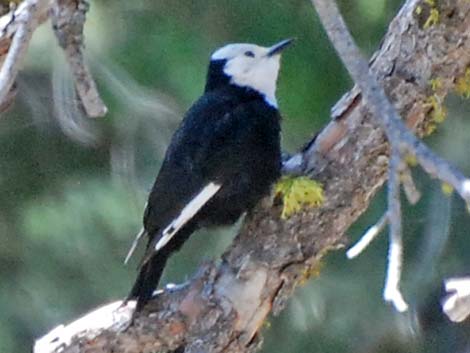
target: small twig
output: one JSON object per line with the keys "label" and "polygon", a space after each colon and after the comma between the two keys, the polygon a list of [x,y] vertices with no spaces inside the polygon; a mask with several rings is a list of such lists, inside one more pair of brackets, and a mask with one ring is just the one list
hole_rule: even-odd
{"label": "small twig", "polygon": [[401,213],[400,190],[400,182],[399,175],[402,168],[401,152],[397,148],[392,148],[389,166],[388,193],[388,209],[387,213],[389,222],[389,248],[387,272],[383,295],[385,300],[391,302],[398,311],[402,312],[407,310],[408,306],[404,300],[399,288],[400,284],[402,261],[402,228]]}
{"label": "small twig", "polygon": [[354,245],[346,252],[346,256],[350,259],[354,258],[361,254],[369,245],[381,232],[384,229],[388,222],[388,215],[386,212],[377,222],[375,225],[371,226],[355,245]]}
{"label": "small twig", "polygon": [[417,203],[421,197],[421,194],[417,188],[415,184],[409,167],[405,166],[402,170],[400,177],[400,180],[403,186],[404,191],[406,196],[409,203],[413,205]]}
{"label": "small twig", "polygon": [[42,8],[46,7],[49,1],[47,0],[25,0],[20,11],[15,19],[18,25],[8,52],[1,68],[0,73],[0,105],[6,104],[10,91],[14,83],[20,67],[27,50],[31,38],[35,28],[40,24],[38,16],[43,13]]}
{"label": "small twig", "polygon": [[54,31],[58,40],[60,46],[64,49],[65,55],[70,67],[74,79],[77,92],[86,113],[89,117],[100,117],[105,115],[108,110],[99,95],[96,84],[85,61],[83,50],[83,30],[87,12],[89,7],[88,3],[84,0],[56,0],[51,17]]}

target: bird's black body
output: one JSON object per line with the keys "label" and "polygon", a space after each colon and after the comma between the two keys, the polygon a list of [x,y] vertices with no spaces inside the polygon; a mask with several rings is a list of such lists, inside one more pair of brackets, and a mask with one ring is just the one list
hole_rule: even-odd
{"label": "bird's black body", "polygon": [[[148,242],[148,250],[151,254],[143,264],[129,297],[138,299],[137,310],[141,309],[150,298],[160,278],[167,259],[173,252],[177,251],[193,232],[201,227],[232,224],[246,211],[250,210],[264,195],[268,194],[273,183],[280,175],[281,164],[280,141],[280,116],[277,109],[266,102],[262,94],[252,89],[231,84],[229,78],[223,72],[224,60],[215,60],[210,63],[205,92],[203,96],[190,108],[173,137],[166,153],[162,166],[151,191],[144,217],[144,228],[149,237]],[[178,231],[164,247],[157,252],[153,252],[153,248],[161,236],[162,231],[198,193],[206,184],[214,182],[222,185],[219,191],[201,208],[197,214]]]}

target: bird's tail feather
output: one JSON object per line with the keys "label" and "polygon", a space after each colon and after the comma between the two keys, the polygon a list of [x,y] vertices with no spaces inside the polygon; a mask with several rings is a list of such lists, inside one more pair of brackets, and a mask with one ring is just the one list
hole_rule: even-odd
{"label": "bird's tail feather", "polygon": [[195,222],[191,221],[172,237],[171,241],[165,246],[157,252],[154,251],[154,241],[152,240],[148,243],[147,255],[144,257],[140,267],[140,271],[131,291],[126,300],[137,300],[136,312],[140,311],[151,299],[154,291],[157,287],[168,259],[172,253],[179,250],[184,243],[197,227]]}
{"label": "bird's tail feather", "polygon": [[169,255],[163,252],[156,254],[142,265],[136,281],[133,286],[131,291],[126,300],[137,300],[136,311],[140,311],[152,297],[153,293],[159,282],[161,277]]}

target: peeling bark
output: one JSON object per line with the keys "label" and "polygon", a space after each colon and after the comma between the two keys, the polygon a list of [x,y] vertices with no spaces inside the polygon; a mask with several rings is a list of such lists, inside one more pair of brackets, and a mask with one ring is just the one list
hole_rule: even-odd
{"label": "peeling bark", "polygon": [[[357,88],[353,89],[332,108],[332,120],[306,149],[291,159],[289,169],[308,175],[321,182],[324,188],[325,202],[320,207],[303,211],[285,220],[280,219],[281,207],[279,200],[265,199],[246,219],[239,234],[218,263],[205,264],[189,283],[159,293],[129,327],[129,320],[117,319],[99,328],[78,331],[68,340],[62,340],[60,333],[45,337],[37,342],[35,352],[110,352],[119,353],[169,351],[184,348],[184,352],[252,352],[260,346],[260,329],[265,318],[271,311],[276,314],[283,309],[298,283],[308,276],[328,250],[335,249],[343,243],[346,230],[367,208],[371,199],[386,180],[389,148],[382,131],[368,111]],[[433,93],[428,82],[437,77],[443,85],[439,93],[443,95],[453,89],[456,78],[461,76],[470,63],[470,2],[466,0],[438,0],[439,23],[426,28],[426,10],[417,15],[416,6],[428,7],[424,1],[408,0],[392,22],[380,48],[371,61],[371,67],[408,126],[421,136],[430,122],[429,113],[432,108],[424,102]],[[108,311],[102,315],[114,315]]]}

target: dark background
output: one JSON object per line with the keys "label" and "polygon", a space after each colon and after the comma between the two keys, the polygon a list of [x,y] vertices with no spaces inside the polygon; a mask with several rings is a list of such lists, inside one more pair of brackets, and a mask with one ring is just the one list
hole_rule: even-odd
{"label": "dark background", "polygon": [[[111,111],[104,119],[85,119],[77,107],[70,77],[48,23],[36,33],[18,83],[20,92],[12,111],[0,115],[0,352],[16,353],[29,351],[34,339],[61,323],[65,323],[101,304],[125,297],[136,275],[136,260],[126,267],[122,262],[135,233],[140,229],[144,203],[171,135],[183,113],[202,92],[208,59],[213,50],[229,42],[252,42],[266,46],[288,37],[297,37],[297,43],[284,54],[277,96],[283,116],[283,147],[290,152],[295,151],[329,120],[329,108],[353,85],[321,30],[310,1],[283,1],[191,1],[93,0],[86,27],[87,54],[102,95]],[[386,232],[357,260],[347,261],[343,250],[332,253],[326,259],[320,276],[299,289],[285,311],[266,325],[263,352],[373,352],[420,351],[453,352],[459,349],[463,333],[440,317],[436,303],[440,282],[445,276],[463,274],[470,266],[468,233],[470,218],[460,198],[443,196],[440,184],[415,169],[416,182],[424,195],[416,207],[404,209],[405,241],[404,293],[412,308],[408,314],[398,314],[382,300],[387,243]],[[401,1],[357,0],[342,2],[342,9],[354,34],[367,56],[377,48],[388,24],[399,8]],[[470,175],[468,119],[469,104],[458,97],[448,97],[449,119],[426,141],[441,154],[455,163]],[[163,282],[179,282],[191,275],[202,261],[216,257],[232,239],[236,229],[200,231],[170,263]],[[368,211],[347,233],[353,241],[385,211],[384,195],[379,194]],[[426,314],[426,325],[419,327],[416,313]]]}

